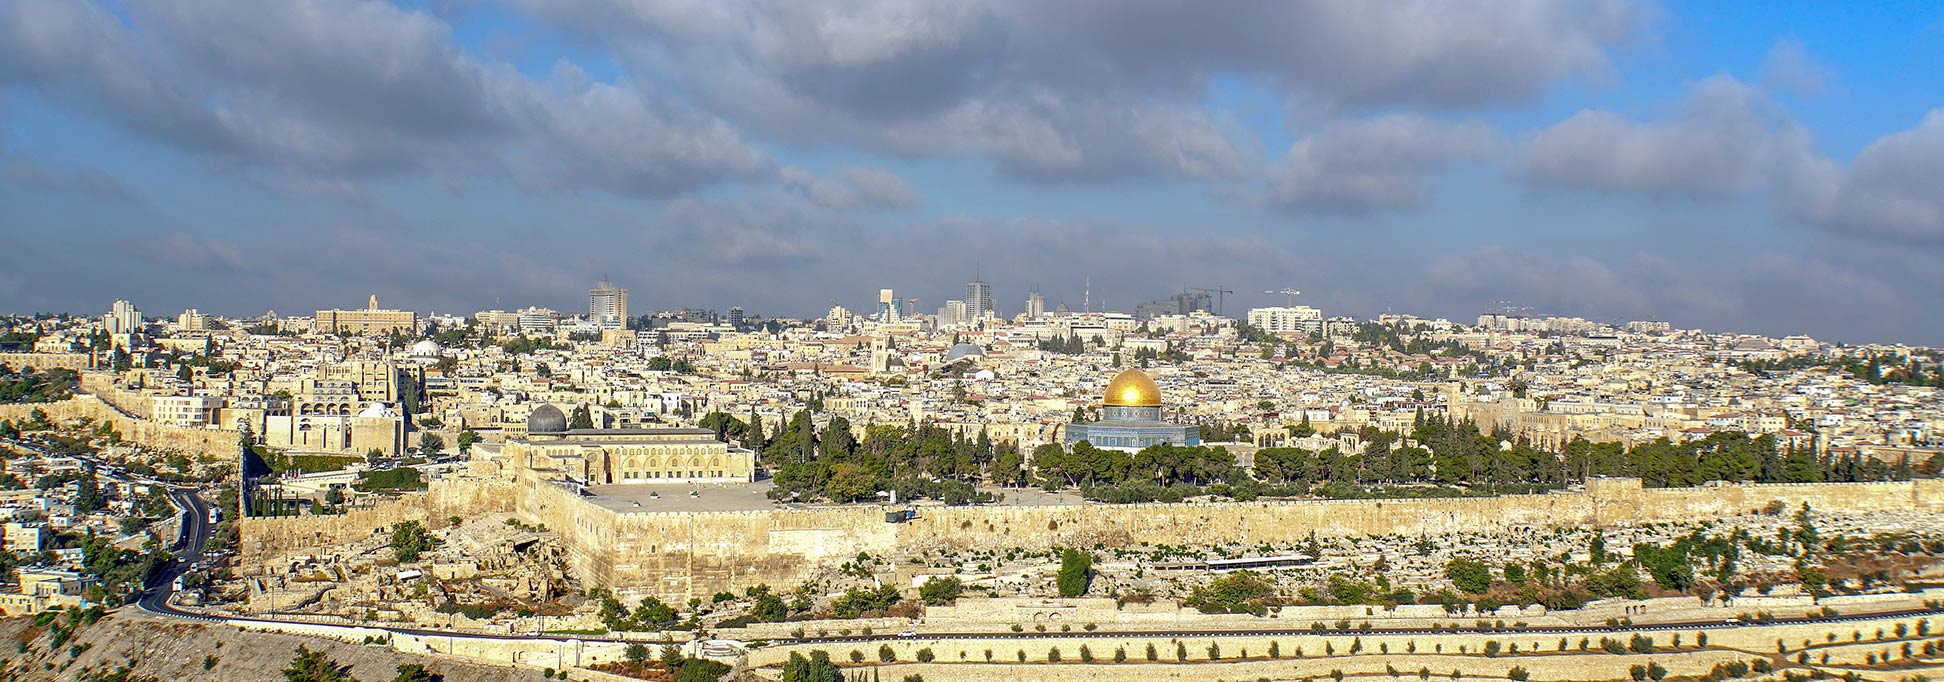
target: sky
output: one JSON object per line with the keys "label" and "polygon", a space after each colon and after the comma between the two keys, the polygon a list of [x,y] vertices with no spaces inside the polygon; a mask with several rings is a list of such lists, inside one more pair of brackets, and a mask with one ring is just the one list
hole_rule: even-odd
{"label": "sky", "polygon": [[604,276],[629,289],[636,311],[692,306],[783,316],[819,316],[833,304],[868,311],[884,287],[934,310],[976,276],[990,282],[1001,314],[1017,313],[1035,288],[1053,305],[1123,309],[1191,287],[1227,288],[1226,312],[1283,303],[1285,287],[1332,316],[1401,313],[1469,320],[1502,300],[1540,313],[1863,343],[1944,344],[1944,8],[1935,2],[1568,2],[1431,0],[1282,2],[1115,0],[744,2],[733,0],[0,0],[0,311],[100,313],[124,297],[148,313],[293,314],[365,303],[458,315],[536,305],[584,312],[587,289]]}

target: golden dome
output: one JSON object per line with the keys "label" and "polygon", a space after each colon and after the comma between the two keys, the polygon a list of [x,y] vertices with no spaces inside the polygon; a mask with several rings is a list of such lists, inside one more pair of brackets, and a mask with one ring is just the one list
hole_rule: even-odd
{"label": "golden dome", "polygon": [[1138,369],[1127,369],[1115,376],[1110,382],[1106,390],[1104,402],[1106,406],[1137,407],[1157,407],[1162,405],[1160,389],[1150,377]]}

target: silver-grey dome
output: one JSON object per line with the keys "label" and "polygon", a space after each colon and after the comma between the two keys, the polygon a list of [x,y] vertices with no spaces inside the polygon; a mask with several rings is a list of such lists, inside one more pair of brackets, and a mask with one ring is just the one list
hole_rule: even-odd
{"label": "silver-grey dome", "polygon": [[568,421],[565,415],[557,408],[551,405],[542,405],[531,412],[527,421],[527,431],[531,434],[545,434],[564,433],[568,428]]}
{"label": "silver-grey dome", "polygon": [[944,358],[947,364],[955,362],[963,358],[971,357],[976,358],[982,358],[984,354],[984,350],[975,344],[967,343],[961,343],[951,347]]}

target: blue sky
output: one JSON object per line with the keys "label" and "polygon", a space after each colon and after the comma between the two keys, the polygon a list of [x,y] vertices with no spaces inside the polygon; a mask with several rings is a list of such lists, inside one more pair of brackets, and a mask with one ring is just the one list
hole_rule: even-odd
{"label": "blue sky", "polygon": [[1666,319],[1682,326],[1864,342],[1944,343],[1944,324],[1925,312],[1944,290],[1944,9],[1934,3],[1346,2],[1236,4],[1082,1],[762,3],[655,0],[290,0],[0,0],[0,310],[98,312],[122,297],[157,315],[192,307],[237,315],[357,304],[374,292],[387,304],[443,313],[538,304],[573,311],[603,274],[632,289],[636,307],[733,306],[774,315],[818,315],[834,302],[864,308],[887,286],[937,306],[980,270],[1005,312],[1018,310],[1030,287],[1078,308],[1087,281],[1094,301],[1122,308],[1190,286],[1229,286],[1231,310],[1281,300],[1259,292],[1293,286],[1326,312],[1368,316],[1387,310],[1468,319],[1494,300],[1601,320]]}

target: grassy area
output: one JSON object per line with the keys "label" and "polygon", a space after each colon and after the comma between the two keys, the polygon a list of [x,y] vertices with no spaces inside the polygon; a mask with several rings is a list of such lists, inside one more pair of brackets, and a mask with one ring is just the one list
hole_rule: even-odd
{"label": "grassy area", "polygon": [[306,473],[310,473],[342,470],[354,464],[364,463],[365,458],[354,456],[309,455],[298,455],[286,457],[289,465],[286,469],[295,469]]}
{"label": "grassy area", "polygon": [[352,487],[362,492],[424,490],[429,486],[417,469],[407,468],[399,468],[382,471],[370,471],[360,472],[358,481]]}

